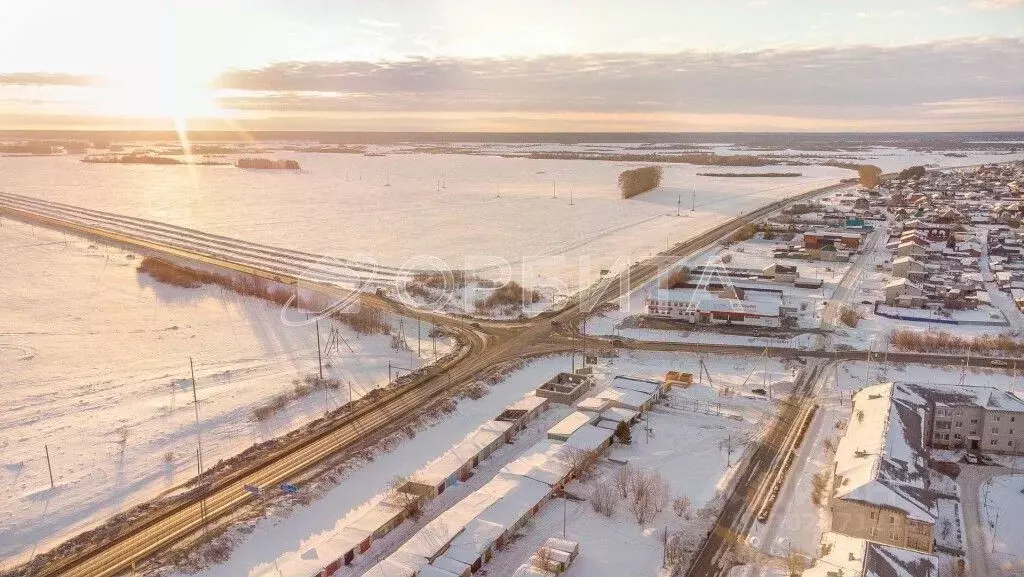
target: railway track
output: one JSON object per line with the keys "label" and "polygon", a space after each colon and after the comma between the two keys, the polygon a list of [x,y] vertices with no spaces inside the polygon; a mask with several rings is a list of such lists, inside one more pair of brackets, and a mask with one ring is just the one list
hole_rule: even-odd
{"label": "railway track", "polygon": [[[555,324],[575,322],[591,313],[592,306],[615,299],[645,283],[682,258],[708,247],[736,229],[776,212],[785,206],[845,186],[833,185],[775,202],[722,223],[650,259],[635,264],[598,286],[567,301],[561,309],[525,322],[478,321],[468,326],[466,321],[438,313],[416,309],[377,295],[357,293],[366,304],[438,324],[457,336],[463,347],[458,355],[426,371],[399,389],[387,389],[379,398],[326,420],[310,434],[287,439],[274,451],[231,474],[222,475],[195,491],[190,499],[141,518],[107,541],[61,556],[57,554],[32,571],[33,576],[111,577],[129,570],[136,563],[201,530],[204,524],[233,513],[256,498],[245,486],[269,488],[308,472],[329,457],[365,438],[366,432],[385,433],[398,427],[434,399],[505,362],[522,356],[564,350],[565,345],[551,340]],[[399,279],[397,270],[344,260],[335,267],[316,267],[329,260],[319,255],[265,246],[158,223],[0,192],[0,213],[22,220],[149,252],[253,275],[321,293],[332,298],[349,298],[355,293],[339,284],[347,277],[366,278],[346,271],[356,271]]]}

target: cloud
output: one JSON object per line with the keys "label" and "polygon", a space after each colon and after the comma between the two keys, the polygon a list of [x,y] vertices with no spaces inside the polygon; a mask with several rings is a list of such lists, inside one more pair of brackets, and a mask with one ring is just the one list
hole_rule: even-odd
{"label": "cloud", "polygon": [[41,85],[64,86],[89,86],[97,83],[96,78],[90,76],[60,73],[26,72],[17,72],[15,73],[0,73],[0,85]]}
{"label": "cloud", "polygon": [[970,7],[983,10],[997,10],[1014,6],[1024,5],[1024,0],[975,0],[970,3]]}
{"label": "cloud", "polygon": [[1019,76],[1020,62],[1024,62],[1024,39],[994,39],[928,43],[894,47],[871,46],[759,51],[736,53],[691,51],[669,54],[595,54],[493,59],[424,58],[377,62],[286,62],[255,70],[232,71],[220,79],[221,86],[235,91],[221,102],[222,106],[240,109],[315,112],[521,111],[551,113],[685,113],[856,116],[884,114],[886,110],[907,109],[929,102],[1022,96],[1024,88]]}
{"label": "cloud", "polygon": [[361,25],[379,28],[389,28],[393,29],[402,28],[402,24],[395,22],[383,21],[372,19],[368,19],[364,18],[357,21]]}

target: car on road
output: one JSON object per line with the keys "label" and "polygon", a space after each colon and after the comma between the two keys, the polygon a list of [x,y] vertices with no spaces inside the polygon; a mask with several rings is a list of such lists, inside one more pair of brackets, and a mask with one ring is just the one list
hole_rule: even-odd
{"label": "car on road", "polygon": [[861,301],[861,304],[867,305],[871,305],[873,304],[872,301],[868,300],[865,300]]}
{"label": "car on road", "polygon": [[979,460],[977,456],[973,453],[967,453],[963,456],[965,461],[970,464],[978,464]]}
{"label": "car on road", "polygon": [[989,364],[993,366],[1004,367],[1009,366],[1009,363],[1007,361],[999,359],[992,359]]}

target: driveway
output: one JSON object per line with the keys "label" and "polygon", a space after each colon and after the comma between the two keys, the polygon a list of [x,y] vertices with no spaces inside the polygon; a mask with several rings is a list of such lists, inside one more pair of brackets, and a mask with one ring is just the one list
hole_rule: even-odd
{"label": "driveway", "polygon": [[960,492],[961,506],[964,518],[966,541],[967,575],[971,577],[998,577],[998,573],[991,567],[981,514],[980,495],[982,486],[993,477],[1015,473],[1024,473],[1021,469],[1011,469],[999,466],[988,466],[961,464],[961,472],[957,480]]}

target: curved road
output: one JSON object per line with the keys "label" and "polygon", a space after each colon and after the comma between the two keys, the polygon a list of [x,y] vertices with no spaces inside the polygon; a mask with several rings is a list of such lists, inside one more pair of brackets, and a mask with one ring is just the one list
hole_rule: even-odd
{"label": "curved road", "polygon": [[[779,210],[785,206],[846,185],[834,185],[775,202],[715,227],[655,257],[639,263],[571,299],[562,309],[525,322],[472,322],[433,312],[420,310],[374,294],[356,293],[338,285],[356,279],[400,277],[385,267],[373,267],[244,242],[177,227],[9,194],[0,194],[0,214],[143,251],[229,269],[310,290],[337,299],[358,299],[361,303],[437,324],[454,334],[462,345],[459,353],[392,388],[337,411],[297,433],[278,440],[276,449],[241,465],[234,473],[216,475],[182,503],[166,504],[136,518],[104,541],[75,548],[62,547],[36,558],[30,573],[34,577],[63,575],[80,577],[113,576],[130,570],[134,562],[150,556],[199,532],[205,521],[214,522],[240,510],[255,498],[243,486],[271,487],[314,469],[326,459],[365,439],[366,433],[382,434],[396,430],[433,400],[503,363],[524,356],[571,349],[575,345],[555,333],[557,326],[571,326],[597,306],[640,286],[683,257],[703,249],[738,228]],[[723,347],[738,352],[743,347]]]}

